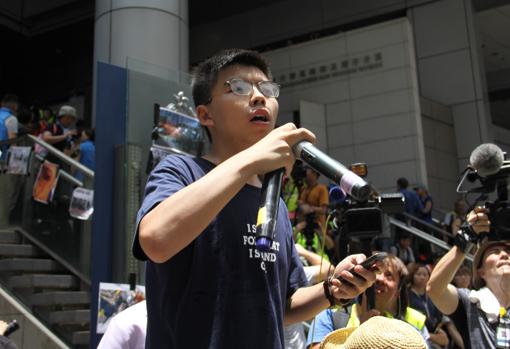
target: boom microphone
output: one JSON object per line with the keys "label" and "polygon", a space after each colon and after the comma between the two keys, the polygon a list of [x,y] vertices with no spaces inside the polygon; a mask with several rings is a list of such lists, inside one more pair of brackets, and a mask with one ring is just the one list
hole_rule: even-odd
{"label": "boom microphone", "polygon": [[260,204],[258,212],[256,227],[256,246],[259,251],[268,251],[273,241],[276,227],[277,217],[279,207],[282,179],[285,172],[285,168],[281,168],[265,174],[263,182]]}
{"label": "boom microphone", "polygon": [[293,150],[295,156],[305,162],[315,170],[321,173],[338,184],[339,184],[342,190],[350,195],[358,201],[367,201],[370,193],[370,186],[360,177],[348,169],[343,165],[320,150],[311,143],[307,141],[302,141],[294,145]]}
{"label": "boom microphone", "polygon": [[470,156],[470,163],[471,167],[475,169],[480,177],[484,177],[495,174],[499,171],[503,164],[504,160],[504,154],[502,150],[496,145],[491,143],[486,143],[480,145],[474,149]]}

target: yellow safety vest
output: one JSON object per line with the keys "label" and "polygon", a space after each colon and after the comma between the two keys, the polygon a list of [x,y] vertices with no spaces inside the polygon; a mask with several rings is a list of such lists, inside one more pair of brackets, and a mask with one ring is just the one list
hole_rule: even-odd
{"label": "yellow safety vest", "polygon": [[[412,308],[407,307],[405,312],[404,321],[410,324],[416,328],[421,332],[424,326],[425,326],[426,316],[420,312]],[[360,323],[359,319],[357,315],[357,304],[353,304],[349,320],[346,327],[359,327]],[[389,318],[393,318],[394,317],[390,314],[386,312],[382,315]]]}

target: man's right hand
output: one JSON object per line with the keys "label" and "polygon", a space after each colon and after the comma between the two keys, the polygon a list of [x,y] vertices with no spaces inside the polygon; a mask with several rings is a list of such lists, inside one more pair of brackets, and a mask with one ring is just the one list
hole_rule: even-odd
{"label": "man's right hand", "polygon": [[487,209],[483,207],[477,207],[468,213],[467,217],[467,221],[470,226],[474,232],[478,235],[482,233],[488,233],[490,230],[490,222],[487,213]]}
{"label": "man's right hand", "polygon": [[285,166],[287,175],[291,174],[292,169],[295,159],[292,148],[297,143],[304,140],[315,143],[315,135],[310,131],[304,128],[298,128],[292,123],[288,123],[273,130],[267,135],[255,144],[239,154],[243,157],[247,157],[253,165],[253,170],[255,175],[261,175]]}

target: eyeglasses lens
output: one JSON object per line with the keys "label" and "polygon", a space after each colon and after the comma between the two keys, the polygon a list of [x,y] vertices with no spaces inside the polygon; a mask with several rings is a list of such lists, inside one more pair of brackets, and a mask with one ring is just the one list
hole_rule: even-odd
{"label": "eyeglasses lens", "polygon": [[[239,79],[233,79],[227,82],[230,86],[233,93],[237,95],[246,96],[252,94],[253,85],[252,83]],[[257,83],[258,90],[259,89],[263,95],[269,98],[274,97],[274,98],[278,97],[279,93],[279,85],[271,81],[261,81]]]}

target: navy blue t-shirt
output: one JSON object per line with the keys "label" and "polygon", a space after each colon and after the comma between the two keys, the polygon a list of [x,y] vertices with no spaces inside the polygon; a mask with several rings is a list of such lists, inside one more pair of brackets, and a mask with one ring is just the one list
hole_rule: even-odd
{"label": "navy blue t-shirt", "polygon": [[213,164],[203,159],[180,156],[168,156],[158,164],[149,177],[145,192],[145,197],[137,217],[137,229],[132,250],[136,258],[146,261],[146,290],[148,317],[146,348],[283,348],[283,318],[287,299],[297,288],[306,285],[306,278],[292,239],[292,231],[285,205],[280,201],[275,241],[269,253],[260,253],[255,247],[255,228],[261,189],[246,184],[220,212],[204,231],[189,245],[169,260],[160,264],[150,261],[140,247],[138,239],[138,226],[142,218],[159,203],[176,192],[200,178],[213,168]]}

